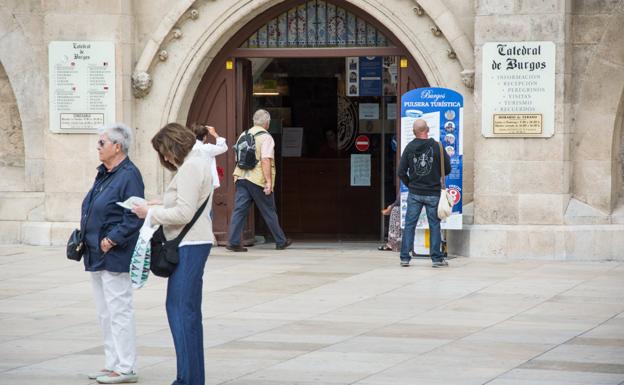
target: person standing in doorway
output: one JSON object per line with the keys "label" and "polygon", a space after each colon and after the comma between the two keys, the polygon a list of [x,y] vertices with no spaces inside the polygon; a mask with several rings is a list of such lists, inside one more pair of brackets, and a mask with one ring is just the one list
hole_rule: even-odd
{"label": "person standing in doorway", "polygon": [[244,136],[252,135],[255,142],[255,149],[256,165],[250,169],[242,169],[239,162],[235,168],[233,175],[236,188],[235,201],[229,228],[228,242],[226,249],[236,252],[246,252],[247,248],[241,246],[241,236],[252,200],[260,212],[275,240],[277,250],[284,250],[292,244],[292,240],[286,238],[278,220],[273,192],[276,173],[274,157],[274,149],[275,143],[268,131],[270,120],[270,115],[268,111],[261,109],[254,112],[253,121],[254,126],[242,133],[236,143],[240,143]]}
{"label": "person standing in doorway", "polygon": [[[217,189],[220,185],[219,175],[216,163],[216,157],[226,152],[228,148],[225,138],[219,136],[215,128],[211,126],[195,124],[191,128],[196,136],[196,143],[193,148],[194,152],[196,150],[200,152],[205,158],[211,162],[212,179],[214,188]],[[209,135],[215,139],[215,144],[208,143],[208,139]]]}
{"label": "person standing in doorway", "polygon": [[415,137],[406,147],[401,157],[398,173],[399,178],[409,189],[405,222],[400,254],[401,266],[407,267],[410,263],[411,257],[409,253],[413,246],[416,226],[424,205],[429,223],[430,249],[430,256],[432,260],[432,267],[436,268],[448,266],[440,249],[441,241],[440,219],[436,213],[441,191],[441,161],[444,161],[444,167],[446,176],[451,172],[450,156],[443,150],[444,160],[440,159],[441,152],[439,143],[429,136],[429,127],[424,119],[416,119],[413,125],[413,130]]}

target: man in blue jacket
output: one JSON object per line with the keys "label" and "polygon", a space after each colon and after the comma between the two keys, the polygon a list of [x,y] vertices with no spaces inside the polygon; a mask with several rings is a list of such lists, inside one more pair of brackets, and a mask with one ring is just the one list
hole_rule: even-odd
{"label": "man in blue jacket", "polygon": [[[400,253],[401,266],[405,267],[409,266],[411,258],[409,253],[413,247],[415,231],[418,219],[424,205],[428,220],[430,233],[430,253],[433,268],[448,266],[440,249],[441,240],[440,221],[437,214],[437,208],[441,191],[441,152],[439,143],[429,136],[429,127],[424,119],[416,119],[413,125],[413,130],[415,137],[406,147],[401,157],[398,173],[399,178],[409,189],[407,201],[407,209]],[[450,157],[443,149],[445,174],[449,174],[451,170]]]}

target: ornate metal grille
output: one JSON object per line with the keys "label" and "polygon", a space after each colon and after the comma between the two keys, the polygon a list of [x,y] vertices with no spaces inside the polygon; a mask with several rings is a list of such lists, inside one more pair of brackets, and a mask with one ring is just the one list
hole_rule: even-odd
{"label": "ornate metal grille", "polygon": [[253,33],[246,42],[242,44],[240,48],[322,48],[345,47],[385,47],[389,46],[387,38],[373,26],[357,16],[334,4],[321,0],[310,0],[292,8],[273,19]]}

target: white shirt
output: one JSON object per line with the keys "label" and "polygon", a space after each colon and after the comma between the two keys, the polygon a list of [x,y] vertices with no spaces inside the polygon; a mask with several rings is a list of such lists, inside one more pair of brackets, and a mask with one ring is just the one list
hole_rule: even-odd
{"label": "white shirt", "polygon": [[219,177],[218,173],[217,168],[215,157],[227,151],[228,147],[226,143],[226,139],[222,137],[217,137],[215,145],[208,143],[206,144],[198,140],[196,142],[192,150],[194,151],[198,151],[200,155],[211,163],[212,182],[215,189],[220,187]]}

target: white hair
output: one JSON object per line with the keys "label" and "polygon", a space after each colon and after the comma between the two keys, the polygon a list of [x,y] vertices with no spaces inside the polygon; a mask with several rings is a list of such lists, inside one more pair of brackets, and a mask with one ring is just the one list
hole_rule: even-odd
{"label": "white hair", "polygon": [[120,145],[121,149],[124,154],[128,155],[130,147],[132,143],[132,131],[129,127],[124,124],[120,123],[115,123],[110,125],[101,127],[98,130],[99,135],[106,134],[111,141]]}
{"label": "white hair", "polygon": [[254,125],[264,127],[270,123],[270,116],[269,112],[263,109],[259,109],[254,113],[253,118],[253,123]]}

